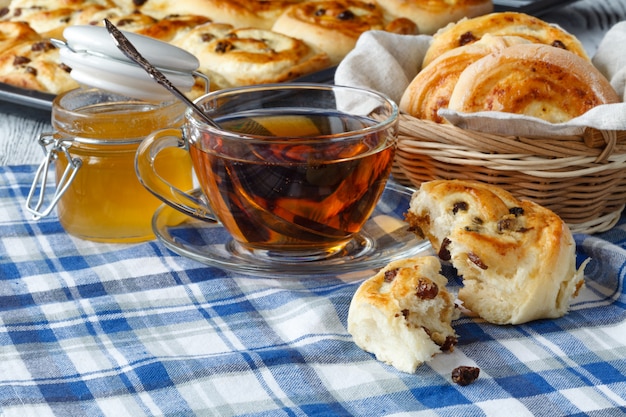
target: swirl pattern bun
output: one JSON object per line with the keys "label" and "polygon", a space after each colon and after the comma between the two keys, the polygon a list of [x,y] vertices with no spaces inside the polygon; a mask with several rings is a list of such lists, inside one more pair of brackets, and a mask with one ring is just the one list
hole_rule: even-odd
{"label": "swirl pattern bun", "polygon": [[464,306],[487,321],[496,324],[519,324],[538,319],[560,317],[567,313],[571,303],[584,283],[583,266],[576,270],[575,242],[568,227],[555,213],[530,201],[517,199],[506,191],[496,186],[469,181],[451,180],[435,180],[423,183],[412,198],[406,219],[417,234],[427,237],[441,259],[451,262],[464,279],[458,295]]}
{"label": "swirl pattern bun", "polygon": [[521,114],[539,118],[554,123],[564,122],[581,115],[596,106],[603,104],[618,103],[620,99],[608,80],[588,61],[568,51],[544,44],[519,44],[504,49],[496,53],[490,54],[468,66],[460,75],[449,101],[448,108],[462,112],[493,111]]}
{"label": "swirl pattern bun", "polygon": [[485,111],[495,111],[520,114],[545,120],[552,123],[565,122],[584,113],[598,105],[616,103],[621,100],[608,80],[595,68],[577,39],[558,28],[538,19],[521,13],[505,12],[460,21],[441,30],[433,38],[423,60],[424,65],[406,88],[399,104],[401,110],[414,117],[439,123],[447,123],[439,114],[439,109],[449,109],[466,113]]}
{"label": "swirl pattern bun", "polygon": [[459,314],[454,303],[454,298],[445,288],[447,280],[440,272],[441,265],[436,257],[430,256],[393,261],[371,278],[362,283],[352,298],[348,315],[348,329],[357,345],[364,350],[375,354],[377,359],[393,366],[402,372],[414,373],[416,368],[442,351],[452,351],[457,342],[457,337],[450,323]]}
{"label": "swirl pattern bun", "polygon": [[517,43],[529,43],[525,38],[508,36],[493,36],[486,33],[479,41],[450,50],[438,57],[416,75],[405,91],[400,101],[399,106],[401,110],[417,118],[442,123],[446,121],[438,113],[439,108],[447,108],[452,94],[463,71],[471,64],[493,52],[501,50]]}
{"label": "swirl pattern bun", "polygon": [[[355,45],[360,35],[364,32],[370,30],[385,30],[388,24],[384,17],[382,10],[374,3],[368,3],[357,0],[319,0],[321,1],[305,2],[294,5],[289,8],[277,19],[272,28],[273,31],[301,39],[319,51],[327,52],[332,64],[338,64]],[[412,33],[416,34],[418,29],[416,25],[410,25],[405,18],[401,27],[389,22],[389,28],[400,31],[404,34]],[[407,29],[407,23],[411,26]]]}

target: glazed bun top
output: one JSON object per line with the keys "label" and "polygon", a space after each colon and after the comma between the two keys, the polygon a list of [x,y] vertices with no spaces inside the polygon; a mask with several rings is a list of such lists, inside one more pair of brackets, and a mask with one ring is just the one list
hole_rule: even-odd
{"label": "glazed bun top", "polygon": [[486,34],[502,36],[518,36],[523,37],[534,43],[546,44],[570,51],[585,59],[590,60],[581,42],[573,35],[554,25],[548,23],[540,19],[523,13],[511,12],[489,14],[469,19],[464,19],[441,29],[433,36],[433,40],[424,58],[423,67],[448,50],[474,42],[480,39]]}
{"label": "glazed bun top", "polygon": [[597,105],[616,103],[621,100],[608,80],[595,68],[591,62],[569,51],[544,44],[520,44],[514,45],[483,57],[470,65],[461,73],[449,101],[449,109],[462,112],[497,111],[527,115],[555,123],[565,122],[586,112]]}

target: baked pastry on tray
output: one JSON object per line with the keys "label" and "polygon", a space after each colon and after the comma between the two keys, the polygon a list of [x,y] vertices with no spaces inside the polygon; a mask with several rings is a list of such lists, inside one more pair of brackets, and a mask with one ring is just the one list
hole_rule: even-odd
{"label": "baked pastry on tray", "polygon": [[31,90],[46,91],[55,94],[78,87],[77,83],[70,77],[70,68],[62,64],[59,57],[59,50],[48,39],[42,39],[26,41],[4,51],[0,56],[0,82]]}
{"label": "baked pastry on tray", "polygon": [[349,51],[353,49],[360,35],[364,32],[370,30],[387,30],[391,29],[402,34],[418,34],[417,25],[406,19],[389,22],[385,19],[382,9],[374,3],[355,0],[318,0],[320,1],[305,2],[294,5],[287,9],[274,23],[272,30],[293,37],[302,39],[317,50],[326,52],[330,58],[332,64],[338,64]]}
{"label": "baked pastry on tray", "polygon": [[273,31],[253,28],[235,28],[228,24],[208,23],[189,30],[185,35],[175,39],[172,43],[188,51],[197,57],[201,63],[199,70],[211,79],[211,89],[219,89],[241,85],[260,83],[281,82],[326,68],[330,65],[328,55],[315,51],[302,41]]}

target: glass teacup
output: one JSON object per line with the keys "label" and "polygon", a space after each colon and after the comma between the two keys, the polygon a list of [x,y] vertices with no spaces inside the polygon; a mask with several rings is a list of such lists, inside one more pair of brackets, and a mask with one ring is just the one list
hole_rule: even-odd
{"label": "glass teacup", "polygon": [[[157,131],[144,140],[137,153],[136,167],[139,178],[145,187],[169,205],[186,214],[207,221],[219,221],[233,238],[235,250],[249,252],[269,260],[318,260],[337,255],[358,233],[374,209],[388,180],[394,157],[398,125],[398,109],[395,103],[382,94],[369,90],[343,86],[293,83],[244,87],[212,92],[197,100],[197,104],[219,124],[219,129],[206,124],[191,111],[187,111],[183,128]],[[168,147],[184,147],[189,150],[197,178],[205,198],[197,198],[172,186],[156,174],[154,163],[157,154]]]}

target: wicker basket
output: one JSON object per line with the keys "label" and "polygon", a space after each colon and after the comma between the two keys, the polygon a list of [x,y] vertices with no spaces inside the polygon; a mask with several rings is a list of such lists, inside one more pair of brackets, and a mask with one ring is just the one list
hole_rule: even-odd
{"label": "wicker basket", "polygon": [[400,118],[400,128],[397,153],[393,174],[399,182],[417,187],[423,182],[435,179],[463,179],[476,180],[500,186],[520,198],[529,199],[552,210],[560,216],[575,233],[594,233],[608,230],[617,222],[626,203],[626,131],[588,131],[581,137],[526,138],[482,133],[464,130],[458,127],[420,120],[403,113]]}

